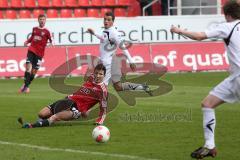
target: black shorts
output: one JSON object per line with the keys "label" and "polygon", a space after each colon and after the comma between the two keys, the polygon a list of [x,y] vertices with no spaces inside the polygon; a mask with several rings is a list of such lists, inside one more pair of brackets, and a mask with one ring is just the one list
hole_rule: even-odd
{"label": "black shorts", "polygon": [[62,111],[71,110],[73,113],[73,118],[77,119],[78,118],[80,117],[80,113],[77,109],[77,104],[73,101],[67,98],[63,99],[62,99],[55,102],[49,105],[48,107],[51,111],[52,114],[55,114]]}
{"label": "black shorts", "polygon": [[37,69],[37,71],[40,67],[42,60],[42,58],[35,54],[31,51],[28,50],[26,63],[31,63],[32,64],[32,68],[35,69]]}

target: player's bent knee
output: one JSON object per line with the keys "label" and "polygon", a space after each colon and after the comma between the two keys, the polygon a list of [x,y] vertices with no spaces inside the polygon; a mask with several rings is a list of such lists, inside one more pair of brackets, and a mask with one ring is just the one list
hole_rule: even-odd
{"label": "player's bent knee", "polygon": [[214,108],[214,104],[209,100],[208,99],[204,99],[201,103],[202,108]]}
{"label": "player's bent knee", "polygon": [[56,115],[52,115],[49,119],[52,123],[57,122],[55,121],[60,121],[61,119]]}
{"label": "player's bent knee", "polygon": [[116,83],[114,85],[114,89],[117,91],[123,91],[123,89],[121,85],[122,84]]}
{"label": "player's bent knee", "polygon": [[51,111],[48,107],[44,107],[38,114],[38,117],[43,119],[47,119],[48,118],[52,115]]}
{"label": "player's bent knee", "polygon": [[224,101],[213,95],[208,95],[202,102],[202,107],[207,108],[215,108],[223,103],[224,103]]}
{"label": "player's bent knee", "polygon": [[29,63],[27,63],[26,67],[26,71],[29,72],[31,72],[32,68],[32,65]]}
{"label": "player's bent knee", "polygon": [[81,115],[83,118],[87,118],[88,117],[88,113],[86,112],[82,112]]}
{"label": "player's bent knee", "polygon": [[38,116],[39,118],[44,119],[48,118],[48,115],[44,114],[46,113],[40,112],[39,111]]}
{"label": "player's bent knee", "polygon": [[38,70],[36,69],[32,69],[31,73],[35,75],[36,74]]}

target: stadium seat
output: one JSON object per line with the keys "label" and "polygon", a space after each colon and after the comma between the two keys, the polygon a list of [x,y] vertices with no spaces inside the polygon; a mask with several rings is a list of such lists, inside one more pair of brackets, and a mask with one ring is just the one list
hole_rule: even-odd
{"label": "stadium seat", "polygon": [[55,9],[48,9],[47,12],[47,17],[50,18],[58,18],[58,11]]}
{"label": "stadium seat", "polygon": [[120,17],[125,17],[126,15],[126,9],[124,8],[115,8],[114,11],[115,16]]}
{"label": "stadium seat", "polygon": [[63,1],[61,0],[52,0],[52,7],[62,7],[63,5]]}
{"label": "stadium seat", "polygon": [[35,8],[36,7],[35,0],[24,0],[24,6],[27,8]]}
{"label": "stadium seat", "polygon": [[8,8],[8,0],[0,0],[0,8]]}
{"label": "stadium seat", "polygon": [[130,5],[130,0],[118,0],[118,5],[121,6],[126,6]]}
{"label": "stadium seat", "polygon": [[10,5],[12,8],[19,8],[23,7],[23,5],[22,0],[11,0]]}
{"label": "stadium seat", "polygon": [[51,7],[51,6],[49,2],[49,0],[38,0],[38,7]]}
{"label": "stadium seat", "polygon": [[116,0],[105,0],[105,6],[113,6],[117,5],[116,2]]}
{"label": "stadium seat", "polygon": [[44,14],[44,10],[40,9],[34,9],[33,12],[33,18],[38,18],[38,17],[40,14]]}
{"label": "stadium seat", "polygon": [[221,4],[222,6],[229,0],[221,0]]}
{"label": "stadium seat", "polygon": [[0,19],[3,19],[4,18],[3,13],[0,9]]}
{"label": "stadium seat", "polygon": [[162,3],[158,2],[152,5],[152,15],[161,15],[162,13],[161,4]]}
{"label": "stadium seat", "polygon": [[92,6],[102,6],[102,0],[92,0]]}
{"label": "stadium seat", "polygon": [[99,17],[99,10],[94,8],[91,8],[87,10],[87,16],[90,17]]}
{"label": "stadium seat", "polygon": [[15,10],[6,10],[5,17],[6,15],[6,19],[16,19],[17,18],[17,14]]}
{"label": "stadium seat", "polygon": [[89,0],[78,0],[78,6],[80,6],[81,8],[81,6],[85,7],[89,6]]}
{"label": "stadium seat", "polygon": [[65,0],[65,5],[68,7],[77,7],[77,0]]}
{"label": "stadium seat", "polygon": [[140,4],[136,1],[133,2],[133,4],[132,2],[128,8],[128,15],[129,17],[136,16],[140,16],[141,14],[141,9]]}
{"label": "stadium seat", "polygon": [[101,12],[100,17],[104,17],[105,13],[109,11],[112,11],[112,9],[108,8],[101,8]]}
{"label": "stadium seat", "polygon": [[86,17],[86,10],[84,9],[74,9],[74,17]]}
{"label": "stadium seat", "polygon": [[71,18],[72,16],[72,10],[70,9],[61,9],[60,13],[60,17],[63,18]]}
{"label": "stadium seat", "polygon": [[19,13],[19,18],[31,18],[31,14],[30,10],[28,10],[22,9],[24,10],[20,10]]}

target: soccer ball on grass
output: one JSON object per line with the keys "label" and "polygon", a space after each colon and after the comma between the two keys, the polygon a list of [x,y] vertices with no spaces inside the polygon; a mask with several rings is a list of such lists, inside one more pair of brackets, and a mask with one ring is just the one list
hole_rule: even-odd
{"label": "soccer ball on grass", "polygon": [[108,128],[104,126],[98,126],[94,128],[92,132],[92,136],[95,141],[100,143],[104,143],[108,141],[110,137],[110,132]]}

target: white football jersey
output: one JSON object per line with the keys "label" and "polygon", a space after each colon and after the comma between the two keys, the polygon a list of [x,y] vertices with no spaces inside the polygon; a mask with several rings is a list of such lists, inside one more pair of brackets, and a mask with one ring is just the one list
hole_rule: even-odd
{"label": "white football jersey", "polygon": [[113,26],[107,29],[104,29],[101,36],[97,36],[100,40],[100,59],[104,65],[111,64],[112,62],[112,58],[113,56],[116,52],[119,45],[121,44],[122,40],[122,39],[116,27]]}
{"label": "white football jersey", "polygon": [[[240,24],[238,24],[233,31],[232,36],[231,36],[229,45],[226,45],[227,52],[229,63],[229,71],[232,77],[234,77],[240,75]],[[227,39],[230,34],[230,33],[236,24],[240,22],[240,20],[235,20],[237,21],[230,22],[226,22],[218,24],[215,26],[207,29],[205,32],[208,38],[218,38]]]}

